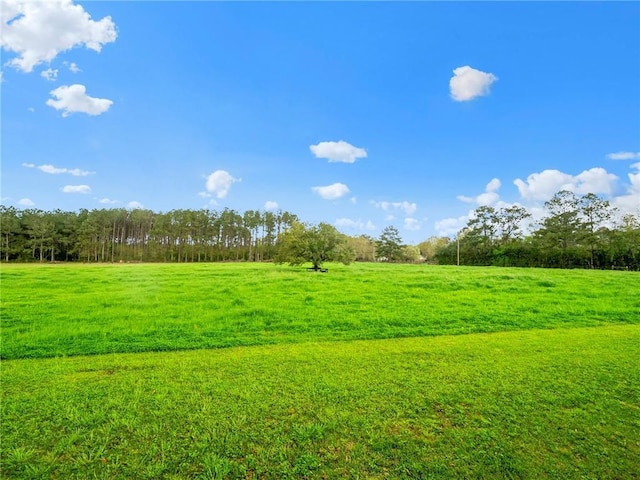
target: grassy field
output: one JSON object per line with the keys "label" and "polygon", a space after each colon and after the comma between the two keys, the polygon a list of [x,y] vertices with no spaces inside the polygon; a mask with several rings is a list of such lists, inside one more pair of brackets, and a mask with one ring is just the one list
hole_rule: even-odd
{"label": "grassy field", "polygon": [[35,358],[68,355],[172,350],[326,340],[369,339],[503,331],[540,328],[594,326],[603,324],[640,323],[640,277],[636,272],[438,267],[418,265],[357,264],[349,266],[331,265],[329,274],[308,273],[304,269],[266,264],[127,264],[123,265],[2,265],[2,341],[0,359]]}
{"label": "grassy field", "polygon": [[331,265],[329,274],[317,274],[283,266],[240,264],[205,265],[2,266],[1,478],[117,479],[144,478],[387,479],[402,478],[640,479],[640,275],[630,272],[559,271],[357,264],[348,267]]}

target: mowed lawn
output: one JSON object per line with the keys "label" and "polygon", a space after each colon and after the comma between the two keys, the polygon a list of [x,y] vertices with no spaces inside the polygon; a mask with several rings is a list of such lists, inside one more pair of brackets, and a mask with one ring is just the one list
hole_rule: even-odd
{"label": "mowed lawn", "polygon": [[2,266],[2,381],[0,463],[2,478],[119,479],[139,478],[370,479],[419,478],[640,479],[640,277],[637,273],[359,264],[349,266],[331,265],[328,275],[283,266],[243,264]]}

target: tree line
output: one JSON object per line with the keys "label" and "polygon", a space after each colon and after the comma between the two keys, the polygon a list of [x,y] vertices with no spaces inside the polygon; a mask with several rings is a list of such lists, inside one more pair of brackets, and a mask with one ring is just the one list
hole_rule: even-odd
{"label": "tree line", "polygon": [[570,191],[562,190],[544,204],[544,215],[541,220],[530,225],[525,236],[523,225],[532,217],[524,208],[517,206],[497,209],[489,206],[481,206],[476,210],[467,224],[452,241],[448,239],[434,238],[420,244],[421,250],[439,264],[515,266],[558,268],[584,268],[640,270],[640,213],[618,216],[617,211],[609,202],[591,193],[579,197]]}
{"label": "tree line", "polygon": [[10,207],[0,206],[1,257],[3,261],[40,261],[127,262],[131,261],[152,262],[266,261],[271,260],[275,254],[277,237],[297,220],[297,216],[288,212],[248,210],[242,214],[232,209],[216,210],[173,210],[162,214],[144,209],[98,209],[75,212],[32,209],[20,210]]}
{"label": "tree line", "polygon": [[544,216],[532,224],[530,212],[517,205],[501,208],[482,206],[476,209],[464,228],[453,239],[446,237],[432,237],[416,245],[404,245],[397,228],[388,225],[377,239],[366,235],[346,236],[327,224],[311,225],[301,223],[296,215],[288,212],[251,210],[241,213],[234,210],[174,210],[164,213],[141,209],[83,209],[78,212],[47,211],[0,206],[0,257],[2,261],[165,262],[262,261],[298,264],[310,262],[317,271],[325,261],[373,261],[452,264],[566,268],[613,268],[640,270],[640,213],[619,216],[609,202],[591,193],[580,197],[563,189],[544,204]]}

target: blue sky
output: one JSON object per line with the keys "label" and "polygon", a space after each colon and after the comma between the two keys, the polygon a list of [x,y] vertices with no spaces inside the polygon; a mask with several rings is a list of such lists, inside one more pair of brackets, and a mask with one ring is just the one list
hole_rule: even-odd
{"label": "blue sky", "polygon": [[454,235],[479,205],[506,206],[517,203],[539,216],[545,200],[562,188],[602,195],[624,212],[640,212],[640,6],[635,2],[403,2],[56,2],[38,3],[3,0],[1,109],[2,132],[2,204],[26,208],[77,210],[81,208],[146,208],[157,211],[185,208],[283,209],[297,214],[303,221],[332,223],[347,234],[378,236],[386,225],[396,225],[406,243],[417,243],[435,234]]}

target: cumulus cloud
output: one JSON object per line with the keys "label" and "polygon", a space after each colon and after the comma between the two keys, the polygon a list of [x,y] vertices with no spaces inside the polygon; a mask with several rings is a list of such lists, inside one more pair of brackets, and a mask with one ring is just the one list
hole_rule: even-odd
{"label": "cumulus cloud", "polygon": [[136,201],[131,201],[127,203],[127,209],[132,209],[130,210],[139,209],[143,209],[144,207],[140,202]]}
{"label": "cumulus cloud", "polygon": [[276,210],[279,206],[277,202],[273,201],[266,201],[263,208],[266,210]]}
{"label": "cumulus cloud", "polygon": [[35,206],[35,204],[31,199],[27,198],[21,198],[18,202],[17,201],[18,205],[25,207],[31,207]]}
{"label": "cumulus cloud", "polygon": [[475,197],[470,197],[461,195],[457,196],[457,199],[466,203],[475,203],[479,205],[486,206],[492,205],[496,204],[499,200],[499,196],[497,192],[501,186],[500,180],[494,177],[486,186],[484,192]]}
{"label": "cumulus cloud", "polygon": [[367,153],[365,149],[356,147],[342,140],[337,142],[331,141],[321,142],[316,145],[312,145],[309,147],[312,153],[318,158],[325,158],[332,162],[354,163],[359,158],[367,158]]}
{"label": "cumulus cloud", "polygon": [[92,97],[86,94],[86,86],[79,84],[75,84],[70,86],[61,86],[49,92],[55,99],[51,99],[47,100],[46,104],[54,109],[63,111],[62,116],[66,117],[73,113],[83,113],[94,116],[99,115],[109,110],[114,101],[108,99]]}
{"label": "cumulus cloud", "polygon": [[376,229],[375,225],[369,220],[365,222],[359,219],[355,220],[348,218],[338,218],[335,222],[335,226],[350,229],[361,231],[372,231]]}
{"label": "cumulus cloud", "polygon": [[468,66],[462,66],[453,70],[454,75],[450,80],[449,84],[451,97],[455,100],[460,102],[464,101],[468,101],[481,96],[485,96],[489,94],[491,85],[499,79],[494,74],[481,71]]}
{"label": "cumulus cloud", "polygon": [[120,201],[107,198],[100,198],[102,199],[98,199],[98,203],[103,204],[109,204],[111,205],[120,203]]}
{"label": "cumulus cloud", "polygon": [[37,166],[33,164],[29,163],[23,163],[22,166],[29,168],[36,168],[41,171],[45,173],[52,174],[69,174],[73,176],[86,176],[96,173],[91,171],[82,170],[77,168],[71,169],[55,167],[55,166],[48,164]]}
{"label": "cumulus cloud", "polygon": [[522,198],[528,200],[537,200],[544,201],[548,200],[556,193],[561,190],[567,190],[579,194],[593,193],[596,194],[611,194],[615,183],[618,177],[613,174],[608,173],[605,169],[597,167],[582,172],[575,176],[556,170],[545,170],[539,173],[534,173],[528,176],[526,182],[518,178],[514,182],[518,189]]}
{"label": "cumulus cloud", "polygon": [[411,231],[416,231],[420,230],[421,226],[421,224],[417,219],[409,217],[408,217],[404,219],[404,228]]}
{"label": "cumulus cloud", "polygon": [[539,173],[534,173],[528,176],[525,182],[519,178],[514,181],[514,183],[518,189],[522,198],[533,200],[548,200],[557,192],[561,190],[563,186],[570,184],[572,176],[557,170],[545,170]]}
{"label": "cumulus cloud", "polygon": [[312,190],[319,195],[322,199],[332,200],[337,199],[349,193],[350,191],[346,184],[339,183],[335,183],[330,185],[324,186],[318,186],[312,187]]}
{"label": "cumulus cloud", "polygon": [[615,175],[607,172],[604,168],[596,167],[582,172],[578,175],[574,177],[573,184],[570,189],[578,194],[585,194],[589,193],[610,195],[613,191],[614,186],[618,177]]}
{"label": "cumulus cloud", "polygon": [[233,183],[239,182],[240,180],[233,177],[226,170],[216,170],[207,177],[206,184],[206,189],[208,193],[214,194],[217,198],[221,199],[226,197]]}
{"label": "cumulus cloud", "polygon": [[57,69],[48,68],[48,69],[41,72],[41,76],[47,80],[48,81],[54,81],[57,79],[58,71]]}
{"label": "cumulus cloud", "polygon": [[435,228],[438,235],[443,236],[449,236],[454,235],[462,229],[467,223],[469,219],[469,215],[464,215],[456,218],[452,217],[443,219],[435,222]]}
{"label": "cumulus cloud", "polygon": [[76,5],[70,0],[38,2],[21,0],[2,0],[2,28],[1,45],[4,50],[16,53],[16,57],[7,62],[12,66],[26,73],[31,72],[36,65],[50,62],[60,53],[81,46],[99,52],[105,44],[115,41],[117,36],[116,27],[110,16],[95,22],[82,6]]}
{"label": "cumulus cloud", "polygon": [[406,201],[398,202],[390,202],[384,201],[378,202],[372,201],[374,206],[383,210],[387,212],[395,210],[399,210],[403,211],[406,216],[411,216],[416,212],[418,204]]}
{"label": "cumulus cloud", "polygon": [[81,70],[77,65],[75,62],[67,63],[69,62],[64,62],[64,65],[68,66],[68,68],[73,74],[80,72]]}
{"label": "cumulus cloud", "polygon": [[613,160],[631,160],[640,159],[640,152],[636,152],[620,151],[621,152],[607,154],[606,158]]}
{"label": "cumulus cloud", "polygon": [[91,193],[91,188],[87,185],[66,185],[61,189],[63,193],[72,193],[87,194]]}
{"label": "cumulus cloud", "polygon": [[629,213],[640,213],[640,162],[631,165],[632,172],[628,174],[629,182],[626,194],[614,198],[612,202],[614,206],[618,207],[622,214]]}
{"label": "cumulus cloud", "polygon": [[[598,167],[585,170],[577,175],[571,175],[555,170],[547,170],[529,175],[526,182],[516,178],[514,184],[518,187],[523,203],[507,203],[499,201],[492,205],[496,208],[507,208],[515,205],[525,208],[532,216],[523,222],[523,231],[527,231],[548,214],[540,202],[548,200],[560,190],[567,190],[579,195],[593,193],[607,200],[618,209],[618,213],[622,215],[629,213],[640,214],[640,161],[630,165],[631,171],[628,175],[629,184],[622,185],[626,192],[621,195],[616,195],[618,178],[604,169]],[[474,211],[469,211],[468,214],[455,218],[446,218],[435,223],[436,232],[440,235],[449,236],[454,235],[464,227],[468,221],[474,217]],[[486,190],[497,190],[499,183],[492,180],[487,186]]]}

